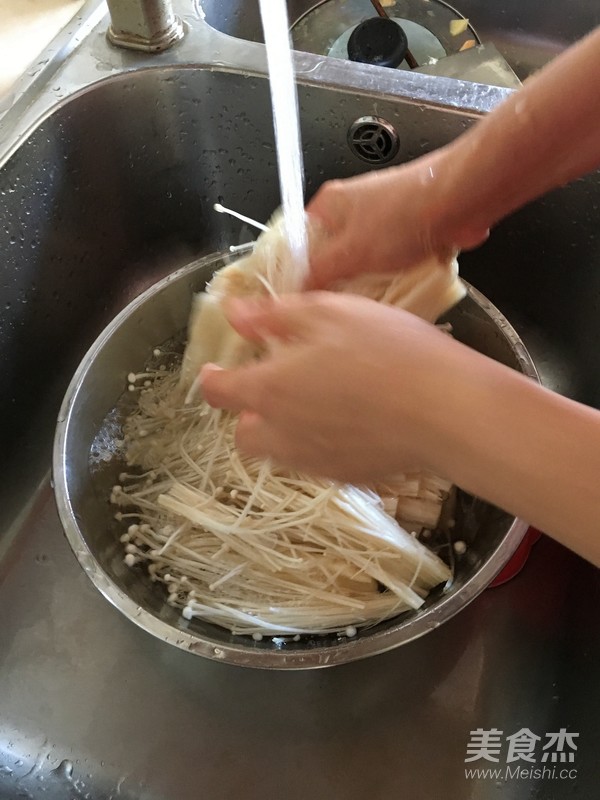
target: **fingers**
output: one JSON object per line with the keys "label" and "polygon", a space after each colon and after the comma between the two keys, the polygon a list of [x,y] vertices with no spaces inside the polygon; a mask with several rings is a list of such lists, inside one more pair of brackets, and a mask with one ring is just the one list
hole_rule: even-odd
{"label": "fingers", "polygon": [[277,460],[277,454],[280,449],[280,443],[274,431],[259,414],[253,411],[243,411],[240,416],[236,430],[235,439],[237,447],[249,456],[257,458],[273,457]]}
{"label": "fingers", "polygon": [[248,384],[244,382],[244,376],[240,379],[241,370],[233,371],[225,370],[211,363],[202,367],[201,376],[204,397],[211,406],[239,413],[239,417],[235,435],[236,446],[248,456],[259,458],[273,457],[277,462],[279,453],[285,453],[289,459],[289,455],[275,431],[258,412],[249,407],[251,394],[248,390]]}
{"label": "fingers", "polygon": [[347,268],[352,260],[349,253],[343,247],[326,244],[320,248],[318,252],[311,255],[310,262],[310,272],[304,288],[309,291],[326,289],[330,287],[343,277],[348,277],[358,271]]}
{"label": "fingers", "polygon": [[252,378],[252,374],[257,368],[251,367],[234,370],[226,370],[214,364],[207,364],[202,367],[200,374],[200,383],[203,397],[209,405],[215,408],[222,408],[237,413],[249,408],[253,408],[256,402],[256,391]]}
{"label": "fingers", "polygon": [[310,252],[310,272],[304,288],[308,290],[323,289],[334,283],[344,269],[346,259],[338,244],[347,215],[348,198],[342,181],[330,181],[324,184],[307,206],[307,211],[311,233]]}
{"label": "fingers", "polygon": [[490,234],[490,229],[472,228],[474,229],[466,228],[455,235],[456,242],[455,242],[457,250],[471,250],[476,248],[485,242],[488,238]]}
{"label": "fingers", "polygon": [[310,326],[310,311],[316,297],[306,297],[302,295],[289,295],[281,298],[239,299],[231,299],[225,302],[224,309],[228,320],[232,326],[241,336],[252,341],[265,342],[274,338],[286,341],[301,339]]}
{"label": "fingers", "polygon": [[335,234],[343,222],[347,212],[348,199],[344,180],[332,180],[323,184],[308,204],[306,210],[312,223],[331,234]]}
{"label": "fingers", "polygon": [[232,298],[226,300],[223,305],[227,319],[234,329],[245,339],[259,343],[263,343],[271,338],[288,339],[292,334],[292,323],[284,314],[278,313],[278,301],[271,298],[250,298],[246,299]]}
{"label": "fingers", "polygon": [[237,448],[248,456],[261,459],[270,458],[276,464],[280,464],[293,469],[310,469],[312,464],[306,462],[306,456],[283,431],[272,425],[259,414],[251,411],[244,411],[240,416],[236,430],[235,439]]}
{"label": "fingers", "polygon": [[[309,330],[319,316],[321,305],[320,296],[315,293],[309,295],[290,295],[281,299],[243,300],[229,300],[224,307],[229,321],[238,333],[248,339],[271,344],[276,340],[287,342],[299,341]],[[205,364],[200,373],[199,381],[204,399],[209,405],[238,413],[243,410],[259,410],[268,403],[269,391],[266,387],[271,360],[266,358],[259,363],[255,362],[232,370],[224,369],[214,364]]]}

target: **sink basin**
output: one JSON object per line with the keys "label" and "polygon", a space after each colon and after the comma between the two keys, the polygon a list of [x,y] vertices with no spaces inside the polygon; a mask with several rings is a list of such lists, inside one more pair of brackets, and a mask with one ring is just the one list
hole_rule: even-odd
{"label": "sink basin", "polygon": [[[461,0],[450,4],[469,20],[483,42],[493,42],[520,78],[524,79],[566,47],[600,24],[600,17],[596,0],[579,0],[575,7],[560,0],[549,0],[542,5],[518,0]],[[200,0],[207,22],[216,29],[235,37],[257,42],[264,41],[260,19],[258,0]],[[288,0],[288,12],[291,26],[321,3],[316,0]],[[387,7],[388,13],[397,13],[404,0],[397,0]],[[375,14],[368,0],[364,0],[365,14]]]}
{"label": "sink basin", "polygon": [[[191,30],[181,47],[155,58],[119,53],[105,44],[106,21],[101,13],[69,58],[20,100],[4,119],[0,138],[1,400],[5,423],[0,540],[0,798],[192,800],[199,798],[331,798],[449,797],[456,800],[592,797],[596,791],[599,695],[596,676],[600,651],[595,610],[600,600],[599,572],[546,539],[537,545],[523,572],[506,586],[486,592],[453,620],[418,641],[380,657],[323,672],[272,674],[202,660],[157,641],[129,623],[98,594],[71,554],[58,521],[48,473],[53,432],[60,401],[76,365],[97,333],[127,302],[160,277],[196,257],[251,238],[251,232],[240,223],[210,211],[215,200],[264,220],[278,203],[269,102],[262,49],[213,32],[182,5],[180,10]],[[547,383],[591,403],[600,404],[598,244],[594,209],[600,202],[599,182],[591,177],[552,195],[502,224],[485,247],[463,259],[465,276],[503,310],[529,346]],[[347,148],[346,131],[355,118],[376,112],[397,128],[401,141],[396,163],[449,141],[504,95],[502,91],[416,76],[390,79],[381,71],[359,68],[351,75],[306,55],[298,59],[308,195],[327,177],[351,175],[370,167]],[[495,728],[510,735],[526,727],[541,736],[564,727],[579,734],[575,779],[465,778],[464,761],[471,730]]]}

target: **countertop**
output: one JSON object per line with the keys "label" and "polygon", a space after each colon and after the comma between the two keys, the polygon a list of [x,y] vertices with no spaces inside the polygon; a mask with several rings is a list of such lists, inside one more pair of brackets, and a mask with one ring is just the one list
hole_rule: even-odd
{"label": "countertop", "polygon": [[27,68],[83,5],[83,0],[0,0],[0,98]]}

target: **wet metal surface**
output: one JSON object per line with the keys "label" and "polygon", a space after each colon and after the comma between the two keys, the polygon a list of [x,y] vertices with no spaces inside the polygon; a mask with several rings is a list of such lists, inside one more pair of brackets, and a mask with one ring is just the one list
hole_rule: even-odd
{"label": "wet metal surface", "polygon": [[[470,21],[482,42],[493,42],[522,80],[570,44],[600,24],[600,11],[596,0],[580,0],[576,3],[565,4],[562,0],[501,0],[458,0],[449,4]],[[258,0],[200,0],[207,22],[220,31],[251,41],[263,41],[258,9]],[[321,4],[318,0],[288,0],[290,22],[292,26]],[[409,3],[404,0],[395,0],[387,9],[397,18],[412,19]],[[375,13],[364,0],[364,16]]]}
{"label": "wet metal surface", "polygon": [[[595,797],[598,701],[596,680],[599,652],[594,608],[600,600],[598,573],[547,540],[537,545],[524,572],[508,585],[485,593],[455,619],[418,641],[376,658],[324,671],[292,673],[255,671],[211,662],[167,646],[132,625],[98,594],[74,559],[60,529],[50,488],[46,483],[22,533],[4,560],[1,589],[0,797],[99,798],[149,798],[159,800],[210,798],[374,798],[381,800],[397,796],[489,800],[497,798],[590,798]],[[539,735],[564,727],[580,733],[576,765],[580,775],[575,792],[573,781],[516,781],[497,787],[495,780],[465,780],[464,767],[469,730],[497,728],[511,734],[526,726]]]}

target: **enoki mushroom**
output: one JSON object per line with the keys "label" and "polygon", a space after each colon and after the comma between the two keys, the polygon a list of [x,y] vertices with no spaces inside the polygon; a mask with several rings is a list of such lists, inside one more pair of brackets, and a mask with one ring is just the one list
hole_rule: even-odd
{"label": "enoki mushroom", "polygon": [[[117,516],[129,525],[121,538],[129,567],[144,563],[152,580],[166,584],[169,603],[182,609],[184,618],[199,617],[237,633],[255,636],[337,632],[351,636],[360,628],[421,606],[432,588],[450,579],[451,571],[443,560],[397,522],[396,516],[414,530],[434,528],[451,485],[432,475],[399,476],[376,490],[338,484],[274,466],[242,455],[234,445],[235,415],[210,408],[197,394],[194,379],[201,365],[209,360],[231,366],[258,354],[230,328],[220,308],[223,297],[233,294],[279,293],[295,287],[293,266],[278,222],[260,236],[253,253],[218,272],[195,305],[190,325],[190,338],[181,368],[150,370],[130,376],[130,386],[140,393],[137,407],[124,424],[124,447],[128,468],[112,491],[111,501],[120,507]],[[356,290],[387,302],[424,308],[433,320],[463,295],[454,263],[421,267],[423,278],[378,276],[367,285],[364,279]]]}

